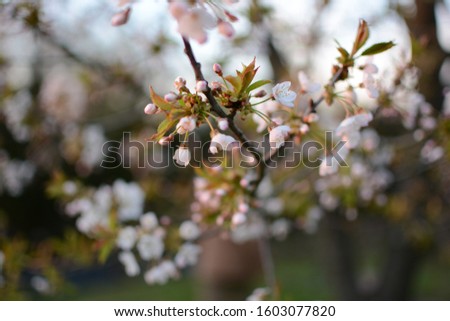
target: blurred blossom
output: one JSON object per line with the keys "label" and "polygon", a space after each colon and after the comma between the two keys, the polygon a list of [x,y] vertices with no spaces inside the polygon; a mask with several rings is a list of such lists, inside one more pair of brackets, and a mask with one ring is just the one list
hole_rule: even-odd
{"label": "blurred blossom", "polygon": [[291,226],[291,224],[289,220],[282,218],[275,220],[270,226],[270,232],[273,237],[277,240],[280,241],[285,240],[289,233]]}
{"label": "blurred blossom", "polygon": [[178,277],[178,272],[175,264],[171,261],[166,260],[162,262],[158,265],[154,267],[147,271],[144,275],[145,282],[150,285],[157,284],[162,285],[166,283],[171,279],[174,279]]}
{"label": "blurred blossom", "polygon": [[153,212],[149,212],[142,215],[139,220],[140,220],[140,224],[143,230],[149,232],[147,231],[151,231],[157,228],[158,226],[158,219],[155,213]]}
{"label": "blurred blossom", "polygon": [[267,298],[270,294],[270,290],[267,288],[258,288],[254,290],[250,296],[248,296],[246,300],[249,301],[262,301]]}
{"label": "blurred blossom", "polygon": [[339,199],[335,196],[328,192],[324,192],[320,194],[319,198],[319,202],[321,206],[325,209],[329,211],[336,209],[339,204]]}
{"label": "blurred blossom", "polygon": [[6,125],[11,132],[15,139],[19,142],[24,142],[29,140],[31,132],[29,127],[26,122],[26,120],[29,111],[32,106],[32,99],[31,95],[28,91],[22,90],[10,98],[3,101],[3,106],[0,110],[4,116]]}
{"label": "blurred blossom", "polygon": [[2,190],[6,190],[11,196],[18,196],[22,193],[24,189],[32,180],[35,174],[36,169],[33,163],[27,161],[13,160],[9,159],[8,155],[4,151],[0,150],[0,195]]}
{"label": "blurred blossom", "polygon": [[51,291],[51,286],[48,280],[45,278],[41,276],[33,276],[30,281],[30,283],[33,289],[42,294],[49,294]]}
{"label": "blurred blossom", "polygon": [[103,158],[102,149],[103,145],[106,140],[104,133],[103,127],[99,125],[89,125],[84,128],[82,132],[82,148],[80,160],[83,164],[91,168],[98,166]]}
{"label": "blurred blossom", "polygon": [[336,159],[332,156],[326,156],[322,161],[319,167],[319,175],[321,176],[325,176],[334,174],[338,172],[339,166],[339,165]]}
{"label": "blurred blossom", "polygon": [[421,156],[422,160],[426,163],[431,163],[435,162],[444,156],[444,150],[441,146],[437,145],[435,141],[431,140],[428,140],[423,147],[421,151]]}
{"label": "blurred blossom", "polygon": [[143,211],[145,196],[144,192],[138,184],[133,182],[127,183],[122,180],[116,180],[112,187],[115,198],[118,204],[118,217],[120,221],[135,220],[139,219]]}
{"label": "blurred blossom", "polygon": [[185,221],[180,225],[179,230],[180,237],[187,241],[192,241],[196,239],[200,236],[201,232],[199,226],[195,223],[191,221]]}
{"label": "blurred blossom", "polygon": [[305,72],[301,71],[298,74],[298,78],[301,92],[306,93],[314,93],[320,90],[321,86],[319,83],[315,83],[310,81],[309,78]]}
{"label": "blurred blossom", "polygon": [[349,149],[355,148],[359,143],[360,137],[361,137],[360,133],[360,129],[368,125],[370,121],[372,121],[373,117],[371,113],[362,113],[347,118],[342,121],[339,125],[335,131],[337,136],[346,142],[345,147]]}
{"label": "blurred blossom", "polygon": [[118,258],[119,260],[125,268],[125,271],[128,276],[133,277],[139,275],[140,271],[140,268],[138,263],[133,253],[129,251],[124,251],[119,253]]}
{"label": "blurred blossom", "polygon": [[177,267],[182,268],[195,265],[197,264],[199,256],[201,252],[201,248],[197,245],[192,243],[185,243],[183,244],[182,244],[177,253],[174,259]]}
{"label": "blurred blossom", "polygon": [[247,220],[243,223],[235,226],[231,232],[231,239],[236,243],[244,243],[249,241],[258,239],[267,233],[267,229],[262,219],[256,215],[249,215]]}
{"label": "blurred blossom", "polygon": [[46,75],[39,94],[39,103],[42,110],[57,123],[61,124],[79,121],[84,114],[87,104],[87,91],[78,76],[76,76],[74,71],[64,67],[55,67],[48,73]]}
{"label": "blurred blossom", "polygon": [[284,201],[280,198],[272,197],[274,198],[268,198],[264,203],[263,207],[266,213],[273,216],[277,216],[281,215],[284,209]]}
{"label": "blurred blossom", "polygon": [[138,236],[137,232],[135,228],[131,226],[129,226],[122,228],[119,232],[116,241],[117,248],[118,247],[123,250],[131,250],[134,246],[137,240]]}
{"label": "blurred blossom", "polygon": [[145,234],[140,237],[138,242],[137,247],[140,257],[144,260],[156,259],[156,260],[160,259],[164,251],[164,244],[162,239],[156,235]]}
{"label": "blurred blossom", "polygon": [[317,231],[318,227],[318,225],[323,216],[323,213],[320,207],[316,206],[312,207],[310,207],[306,213],[306,214],[302,223],[302,227],[305,232],[309,234],[313,234]]}

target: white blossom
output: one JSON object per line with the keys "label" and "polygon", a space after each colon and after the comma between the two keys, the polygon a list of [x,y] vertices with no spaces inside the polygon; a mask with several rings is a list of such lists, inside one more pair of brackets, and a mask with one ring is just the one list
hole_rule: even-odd
{"label": "white blossom", "polygon": [[140,268],[138,263],[133,253],[129,251],[124,251],[119,253],[118,258],[120,262],[124,266],[125,270],[125,272],[128,276],[133,277],[139,275],[140,271]]}
{"label": "white blossom", "polygon": [[181,118],[176,126],[177,132],[179,134],[185,134],[188,132],[193,131],[196,127],[196,118],[193,116],[186,116],[182,118]]}
{"label": "white blossom", "polygon": [[143,212],[143,208],[145,199],[145,194],[141,187],[136,183],[132,182],[128,183],[122,180],[116,180],[113,185],[113,191],[115,199],[118,205],[118,217],[120,221],[135,220],[139,219],[139,218]]}
{"label": "white blossom", "polygon": [[245,213],[239,212],[237,212],[233,214],[231,221],[234,226],[240,225],[245,223],[247,220],[247,215],[246,217]]}
{"label": "white blossom", "polygon": [[231,238],[234,242],[239,244],[243,243],[260,238],[268,231],[265,224],[258,216],[252,215],[247,215],[244,223],[234,226],[231,232]]}
{"label": "white blossom", "polygon": [[146,231],[151,231],[157,228],[158,226],[158,219],[155,213],[153,212],[149,212],[142,215],[139,220],[140,222],[141,227]]}
{"label": "white blossom", "polygon": [[180,225],[179,230],[180,237],[187,241],[192,241],[196,239],[200,236],[201,232],[201,231],[198,225],[192,221],[185,221]]}
{"label": "white blossom", "polygon": [[270,131],[269,136],[269,140],[271,144],[272,148],[277,148],[277,149],[283,145],[284,145],[286,137],[287,137],[291,129],[290,127],[285,125],[281,125],[274,128]]}
{"label": "white blossom", "polygon": [[273,87],[272,92],[275,99],[277,101],[281,104],[288,107],[293,107],[297,94],[289,89],[291,85],[291,81],[286,81],[281,83],[280,83]]}
{"label": "white blossom", "polygon": [[421,151],[421,156],[422,160],[426,163],[431,163],[435,162],[444,156],[445,153],[443,148],[441,146],[437,145],[435,141],[431,140],[428,140],[423,147]]}
{"label": "white blossom", "polygon": [[116,241],[116,244],[120,249],[125,250],[131,250],[134,246],[138,237],[137,232],[135,228],[131,226],[126,226],[119,231]]}
{"label": "white blossom", "polygon": [[298,78],[300,86],[302,92],[309,93],[314,93],[320,90],[321,86],[319,83],[315,83],[310,81],[308,76],[307,76],[305,72],[301,71],[298,74]]}
{"label": "white blossom", "polygon": [[317,231],[318,225],[323,216],[323,212],[320,207],[316,206],[309,208],[307,212],[306,211],[305,219],[303,222],[302,227],[305,232],[309,234],[313,234]]}
{"label": "white blossom", "polygon": [[178,32],[184,36],[191,38],[195,40],[201,44],[206,42],[207,38],[206,29],[211,29],[217,25],[217,22],[215,18],[203,8],[198,7],[189,9],[187,7],[183,8],[179,2],[175,1],[170,3],[170,10],[173,16],[177,19],[178,23]]}
{"label": "white blossom", "polygon": [[264,209],[267,213],[268,214],[272,216],[278,216],[283,212],[284,208],[284,202],[281,198],[275,197],[271,197],[266,200],[264,204]]}
{"label": "white blossom", "polygon": [[377,73],[378,71],[378,67],[371,61],[373,61],[373,57],[372,56],[367,58],[366,62],[363,68],[363,84],[366,89],[369,96],[370,97],[375,99],[378,98],[379,94],[375,79],[373,75]]}
{"label": "white blossom", "polygon": [[189,163],[191,159],[191,154],[188,148],[183,146],[182,146],[178,149],[177,149],[173,157],[174,160],[175,158],[176,163],[182,166],[187,166]]}
{"label": "white blossom", "polygon": [[218,126],[220,130],[225,131],[228,129],[229,123],[228,125],[228,120],[225,118],[218,118]]}
{"label": "white blossom", "polygon": [[178,271],[176,267],[172,261],[166,261],[168,260],[162,262],[158,265],[154,267],[147,271],[144,275],[144,279],[146,283],[150,285],[154,284],[158,284],[162,285],[166,283],[170,280],[178,277]]}
{"label": "white blossom", "polygon": [[38,276],[33,276],[30,281],[30,283],[33,289],[42,294],[49,294],[51,291],[51,286],[48,280],[42,276],[40,276],[36,275]]}
{"label": "white blossom", "polygon": [[34,164],[28,161],[12,160],[11,161],[7,155],[3,156],[0,150],[0,193],[3,187],[11,196],[17,196],[21,194],[25,188],[32,180],[34,176],[36,169]]}
{"label": "white blossom", "polygon": [[190,243],[184,243],[179,249],[174,259],[177,267],[182,268],[195,265],[197,263],[199,256],[201,252],[201,248],[198,245]]}
{"label": "white blossom", "polygon": [[347,118],[342,121],[335,131],[338,136],[346,142],[345,147],[349,149],[355,148],[359,144],[360,138],[360,131],[361,127],[367,126],[369,122],[373,119],[372,113],[361,113],[363,114],[358,114]]}
{"label": "white blossom", "polygon": [[286,239],[286,236],[287,237],[291,227],[290,222],[289,220],[282,218],[275,220],[270,226],[270,232],[272,236],[276,239],[280,241]]}
{"label": "white blossom", "polygon": [[254,290],[250,296],[248,296],[246,300],[249,301],[262,301],[268,297],[270,293],[270,290],[267,288],[258,288]]}
{"label": "white blossom", "polygon": [[145,234],[140,237],[138,242],[137,247],[139,254],[143,260],[160,259],[164,251],[164,244],[162,239],[155,235]]}
{"label": "white blossom", "polygon": [[90,168],[92,168],[100,164],[100,163],[103,158],[102,147],[106,140],[103,127],[100,125],[89,125],[84,128],[81,134],[82,136],[82,146],[83,146],[80,157],[81,162],[86,165]]}
{"label": "white blossom", "polygon": [[217,154],[219,150],[223,150],[225,151],[229,150],[232,145],[236,141],[233,137],[219,133],[216,133],[213,137],[210,143],[209,151],[213,154]]}
{"label": "white blossom", "polygon": [[332,156],[326,156],[322,161],[319,167],[319,175],[321,176],[325,176],[337,173],[339,168],[339,165],[336,159]]}

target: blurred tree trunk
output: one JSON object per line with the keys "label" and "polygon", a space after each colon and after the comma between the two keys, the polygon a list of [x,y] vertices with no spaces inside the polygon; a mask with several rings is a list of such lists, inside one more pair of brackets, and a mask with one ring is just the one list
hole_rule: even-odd
{"label": "blurred tree trunk", "polygon": [[440,70],[446,56],[438,41],[437,34],[437,26],[435,12],[435,4],[442,1],[438,0],[416,0],[416,14],[413,18],[405,19],[413,38],[413,43],[417,43],[419,48],[415,48],[413,55],[413,63],[421,70],[421,76],[419,82],[419,90],[425,96],[426,100],[430,103],[438,110],[442,110],[443,96],[443,88],[439,76]]}
{"label": "blurred tree trunk", "polygon": [[202,299],[211,300],[243,300],[251,294],[253,289],[252,286],[256,277],[261,274],[261,262],[256,240],[239,245],[235,244],[229,240],[223,240],[220,235],[203,241],[201,245],[203,250],[201,258],[197,269],[197,273],[201,284],[201,291],[200,295]]}

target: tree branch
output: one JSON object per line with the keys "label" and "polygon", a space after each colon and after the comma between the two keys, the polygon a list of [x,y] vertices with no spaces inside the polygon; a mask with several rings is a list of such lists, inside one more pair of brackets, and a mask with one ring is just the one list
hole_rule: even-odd
{"label": "tree branch", "polygon": [[[258,164],[256,169],[257,173],[257,178],[249,184],[253,187],[251,191],[251,196],[254,196],[259,185],[263,178],[264,178],[266,165],[263,156],[256,148],[255,144],[248,139],[239,127],[236,126],[234,119],[237,112],[226,113],[218,103],[212,94],[211,90],[208,85],[206,90],[204,93],[210,103],[212,111],[222,118],[226,118],[228,121],[229,128],[241,143],[244,147],[249,146],[248,151],[255,157]],[[188,57],[195,74],[196,81],[206,81],[202,72],[200,63],[196,59],[190,43],[188,39],[182,36],[184,47],[184,52]]]}

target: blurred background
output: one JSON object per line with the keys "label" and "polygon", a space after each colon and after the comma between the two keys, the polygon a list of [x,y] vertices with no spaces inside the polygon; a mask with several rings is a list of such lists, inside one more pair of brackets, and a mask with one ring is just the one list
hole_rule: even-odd
{"label": "blurred background", "polygon": [[[207,240],[198,267],[186,271],[182,278],[164,285],[147,285],[141,277],[128,278],[115,255],[100,254],[104,244],[79,232],[75,218],[64,213],[65,196],[75,181],[77,188],[96,188],[120,180],[138,182],[145,194],[145,209],[179,222],[191,214],[193,169],[139,167],[140,155],[124,148],[122,156],[131,158],[130,168],[101,169],[103,143],[107,141],[122,141],[123,132],[130,132],[132,139],[144,143],[156,130],[161,118],[145,116],[142,109],[149,101],[148,87],[150,83],[158,93],[170,92],[175,77],[184,76],[192,88],[195,84],[190,65],[183,53],[181,38],[163,0],[141,0],[134,3],[128,24],[120,27],[111,27],[110,18],[119,10],[115,1],[62,0],[20,1],[0,0],[0,248],[0,300],[160,300],[245,299],[253,289],[264,285],[257,245],[251,241],[236,245],[219,237]],[[302,168],[271,170],[273,206],[296,225],[289,234],[271,242],[281,300],[450,300],[449,140],[450,82],[450,1],[415,0],[328,0],[286,1],[242,0],[229,8],[240,20],[234,24],[237,33],[231,42],[212,30],[205,45],[192,44],[207,79],[216,79],[211,66],[219,62],[229,74],[256,56],[260,79],[297,81],[297,71],[305,71],[315,82],[326,83],[338,54],[335,39],[345,48],[351,47],[360,17],[370,23],[371,43],[393,40],[397,46],[376,59],[382,86],[380,98],[374,101],[358,92],[359,104],[371,110],[382,108],[371,127],[379,139],[371,152],[361,152],[359,163],[368,163],[377,156],[384,159],[365,171],[372,174],[352,185],[320,180],[311,170]],[[410,111],[414,102],[406,98],[401,108],[395,107],[395,89],[410,81],[432,111]],[[343,114],[322,105],[323,127],[330,128]],[[167,157],[164,147],[157,146],[145,151],[154,158]],[[241,125],[256,140],[255,124],[248,120]],[[405,114],[413,116],[414,127],[405,123]],[[206,141],[209,132],[200,130],[198,134]],[[380,181],[380,167],[388,178]]]}

